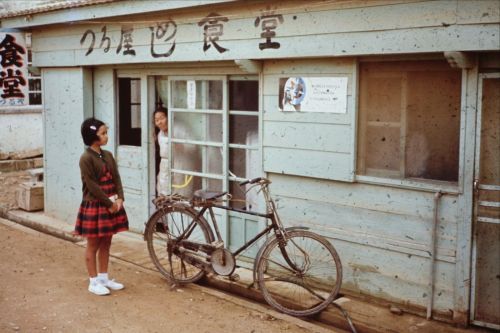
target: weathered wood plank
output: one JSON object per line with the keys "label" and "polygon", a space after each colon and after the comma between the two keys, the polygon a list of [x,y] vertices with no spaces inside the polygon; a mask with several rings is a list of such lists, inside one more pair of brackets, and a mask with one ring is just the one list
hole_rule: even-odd
{"label": "weathered wood plank", "polygon": [[[339,234],[340,239],[348,240],[364,239],[368,242],[373,242],[378,247],[385,242],[389,246],[398,246],[413,250],[426,251],[432,228],[432,219],[426,219],[415,216],[403,216],[382,211],[376,211],[330,203],[293,198],[293,195],[287,196],[278,196],[280,204],[280,216],[285,224],[304,225],[321,229],[321,233],[334,238]],[[438,227],[438,255],[454,258],[456,249],[456,221],[439,220]],[[423,255],[428,256],[427,251]]]}
{"label": "weathered wood plank", "polygon": [[33,61],[34,65],[42,67],[49,66],[62,66],[152,62],[177,61],[221,60],[236,59],[258,59],[304,57],[339,56],[381,54],[419,53],[432,52],[455,51],[494,50],[500,49],[500,42],[498,38],[498,24],[476,25],[414,28],[382,31],[329,33],[307,36],[302,35],[279,38],[280,48],[265,52],[257,48],[262,39],[252,39],[228,40],[221,44],[230,51],[220,54],[212,48],[204,52],[202,41],[195,42],[179,43],[169,58],[152,58],[149,45],[135,45],[136,56],[125,56],[121,54],[116,54],[116,46],[112,46],[106,54],[100,48],[85,56],[87,49],[81,48],[78,41],[78,48],[65,50],[49,50],[35,49]]}
{"label": "weathered wood plank", "polygon": [[[364,246],[353,243],[340,241],[333,241],[343,264],[343,290],[365,294],[408,305],[417,305],[424,307],[427,303],[428,277],[428,259],[416,256],[376,248],[372,248],[368,252]],[[446,310],[452,308],[454,291],[452,286],[454,279],[454,264],[438,261],[436,265],[434,303],[435,309]]]}
{"label": "weathered wood plank", "polygon": [[[303,178],[277,174],[271,174],[271,180],[273,181],[272,190],[275,195],[289,196],[293,194],[294,197],[306,200],[319,201],[376,211],[392,213],[402,216],[415,216],[428,220],[433,218],[434,194],[415,190],[402,189],[389,186],[374,185],[357,183],[353,184],[327,181],[319,179]],[[457,221],[460,217],[457,195],[450,195],[442,196],[440,204],[439,218],[448,221]]]}
{"label": "weathered wood plank", "polygon": [[278,122],[266,121],[264,128],[263,139],[263,145],[266,147],[274,147],[291,148],[305,150],[309,150],[344,153],[350,153],[351,127],[344,125],[319,124],[288,122]]}
{"label": "weathered wood plank", "polygon": [[263,152],[264,158],[263,162],[264,166],[264,171],[278,173],[297,175],[327,179],[334,179],[348,181],[352,181],[353,177],[353,171],[351,167],[352,154],[324,152],[268,147],[263,147]]}

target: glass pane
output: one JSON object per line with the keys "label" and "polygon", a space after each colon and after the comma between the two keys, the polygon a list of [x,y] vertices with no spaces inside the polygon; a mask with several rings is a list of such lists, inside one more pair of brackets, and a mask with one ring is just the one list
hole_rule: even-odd
{"label": "glass pane", "polygon": [[231,115],[229,125],[229,141],[230,143],[250,145],[258,145],[258,116]]}
{"label": "glass pane", "polygon": [[232,195],[231,205],[235,208],[251,211],[262,213],[266,212],[264,200],[261,192],[259,192],[260,187],[253,187],[249,184],[242,186],[239,185],[239,182],[235,181],[230,181],[229,187],[230,186],[229,190]]}
{"label": "glass pane", "polygon": [[41,79],[37,78],[38,79],[30,78],[29,81],[29,90],[32,91],[41,91]]}
{"label": "glass pane", "polygon": [[218,80],[212,80],[208,81],[196,81],[196,109],[207,109],[222,110],[223,91],[222,90],[222,81]]}
{"label": "glass pane", "polygon": [[140,110],[141,112],[141,106],[139,105],[132,105],[130,106],[131,110],[131,128],[140,128],[141,126],[141,115]]}
{"label": "glass pane", "polygon": [[258,103],[259,99],[258,90],[258,81],[229,81],[229,110],[240,111],[258,111]]}
{"label": "glass pane", "polygon": [[173,157],[173,168],[180,170],[221,175],[222,173],[222,157],[221,148],[217,147],[210,147],[188,144],[174,143],[172,147],[173,151],[172,153]]}
{"label": "glass pane", "polygon": [[172,104],[174,108],[203,109],[207,109],[222,110],[223,92],[222,80],[201,80],[191,81],[191,80],[172,81]]}
{"label": "glass pane", "polygon": [[384,177],[411,178],[418,178],[456,182],[458,178],[458,170],[460,115],[461,71],[452,69],[446,61],[410,61],[406,62],[387,62],[367,63],[361,64],[360,87],[360,138],[358,173]]}
{"label": "glass pane", "polygon": [[217,142],[222,142],[222,115],[218,114],[183,113],[177,112],[173,112],[173,131],[172,138],[191,140]]}
{"label": "glass pane", "polygon": [[41,105],[42,103],[42,97],[41,93],[29,93],[29,104],[32,105]]}
{"label": "glass pane", "polygon": [[389,78],[370,78],[367,87],[367,106],[368,111],[366,116],[368,121],[373,122],[399,122],[401,115],[401,94],[402,82],[401,77],[391,77]]}
{"label": "glass pane", "polygon": [[140,84],[140,80],[135,79],[131,79],[130,81],[131,93],[131,97],[130,102],[133,104],[139,104],[141,103]]}
{"label": "glass pane", "polygon": [[365,148],[367,153],[365,157],[366,169],[366,174],[376,176],[393,176],[400,177],[399,169],[401,156],[400,155],[400,131],[399,127],[368,127],[366,131],[366,144]]}
{"label": "glass pane", "polygon": [[202,188],[202,177],[193,176],[177,173],[172,173],[172,193],[179,194],[187,198],[192,198],[194,191]]}
{"label": "glass pane", "polygon": [[172,104],[174,108],[187,108],[187,82],[185,81],[172,81]]}
{"label": "glass pane", "polygon": [[406,157],[406,177],[412,177],[456,182],[458,177],[459,140],[460,120],[460,101],[461,75],[460,71],[435,71],[431,72],[408,72],[407,112],[406,143],[405,151]]}

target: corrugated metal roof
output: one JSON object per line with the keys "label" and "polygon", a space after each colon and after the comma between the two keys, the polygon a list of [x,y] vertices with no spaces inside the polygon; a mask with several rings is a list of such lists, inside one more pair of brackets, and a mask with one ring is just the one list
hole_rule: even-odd
{"label": "corrugated metal roof", "polygon": [[41,0],[37,1],[18,1],[14,3],[9,3],[3,2],[3,10],[0,11],[0,18],[4,18],[20,16],[53,11],[64,9],[96,5],[106,3],[116,2],[122,0]]}

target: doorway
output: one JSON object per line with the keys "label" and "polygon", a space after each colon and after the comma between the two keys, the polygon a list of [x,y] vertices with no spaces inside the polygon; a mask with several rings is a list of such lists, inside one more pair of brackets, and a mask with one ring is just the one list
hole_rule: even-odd
{"label": "doorway", "polygon": [[478,95],[478,115],[476,131],[476,147],[474,193],[474,221],[472,294],[471,319],[474,324],[491,328],[500,329],[500,200],[500,73],[489,73],[480,75]]}

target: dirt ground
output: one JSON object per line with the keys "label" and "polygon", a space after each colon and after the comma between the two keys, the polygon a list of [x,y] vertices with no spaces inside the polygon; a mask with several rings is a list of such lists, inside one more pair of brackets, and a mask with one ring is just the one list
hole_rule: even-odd
{"label": "dirt ground", "polygon": [[28,171],[24,170],[25,171],[5,172],[0,172],[0,204],[9,208],[15,208],[17,205],[15,196],[16,190],[19,184],[23,182],[27,182],[31,179]]}
{"label": "dirt ground", "polygon": [[0,218],[0,332],[180,332],[244,332],[253,333],[264,332],[269,333],[278,332],[297,333],[306,331],[292,324],[213,296],[190,286],[172,290],[159,274],[143,272],[128,264],[114,260],[111,263],[110,275],[127,286],[124,290],[112,292],[110,296],[96,296],[87,292],[88,280],[83,261],[84,247],[10,223]]}
{"label": "dirt ground", "polygon": [[[110,265],[110,276],[125,284],[126,288],[106,296],[96,296],[87,292],[88,280],[83,258],[84,250],[83,244],[74,244],[18,225],[0,218],[0,332],[174,332],[231,332],[266,333],[280,332],[295,333],[308,331],[271,316],[213,296],[190,286],[172,290],[160,274],[144,272],[127,263],[113,259]],[[16,208],[15,193],[18,183],[29,181],[30,177],[27,171],[0,172],[0,205],[10,208]]]}

